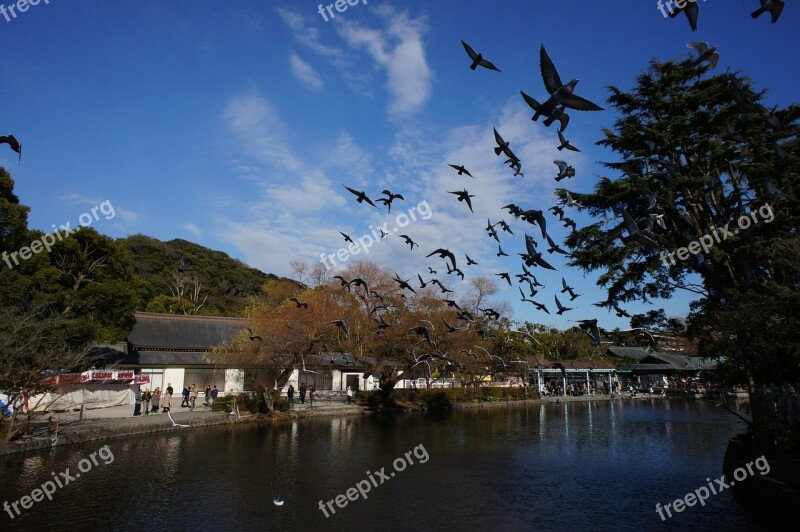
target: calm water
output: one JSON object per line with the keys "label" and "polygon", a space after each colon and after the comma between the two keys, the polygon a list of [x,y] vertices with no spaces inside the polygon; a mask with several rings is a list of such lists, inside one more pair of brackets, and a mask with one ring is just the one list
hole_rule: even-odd
{"label": "calm water", "polygon": [[[668,503],[720,476],[723,453],[729,437],[742,429],[733,416],[705,402],[645,400],[639,401],[554,404],[459,411],[445,416],[415,415],[373,418],[357,417],[308,420],[271,427],[224,427],[107,442],[115,459],[109,464],[99,463],[67,485],[12,520],[5,511],[0,517],[0,529],[121,530],[212,530],[486,530],[490,529],[553,530],[755,530],[759,517],[746,514],[727,491],[711,497],[705,507],[693,506],[663,523],[655,511],[656,502]],[[80,462],[102,446],[95,443],[0,459],[0,500],[15,501],[68,467],[73,476]],[[360,497],[326,519],[317,501],[329,501],[366,478],[368,469],[375,480],[365,500]],[[415,463],[382,484],[376,471],[393,472],[393,461],[416,447]],[[272,504],[275,493],[287,501],[281,509]]]}

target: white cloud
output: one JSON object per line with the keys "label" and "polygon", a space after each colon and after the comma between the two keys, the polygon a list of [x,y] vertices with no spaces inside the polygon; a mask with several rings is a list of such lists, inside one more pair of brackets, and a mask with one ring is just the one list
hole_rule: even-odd
{"label": "white cloud", "polygon": [[181,226],[182,228],[191,233],[195,236],[198,237],[202,236],[202,231],[195,225],[191,223],[186,223]]}
{"label": "white cloud", "polygon": [[326,58],[335,64],[342,65],[345,63],[343,52],[338,48],[322,43],[319,31],[319,26],[318,21],[310,22],[310,18],[295,12],[281,8],[276,9],[283,22],[288,26],[296,40],[310,49],[319,55]]}
{"label": "white cloud", "polygon": [[337,26],[339,33],[349,46],[355,49],[364,48],[378,66],[386,71],[387,78],[386,84],[390,97],[388,108],[390,115],[396,118],[409,115],[423,107],[430,97],[433,74],[427,63],[422,37],[427,30],[427,25],[423,18],[411,19],[407,13],[397,13],[387,6],[376,11],[387,21],[387,28],[383,30],[368,28],[351,21],[344,21]]}
{"label": "white cloud", "polygon": [[290,64],[292,73],[297,79],[313,89],[318,90],[322,89],[324,85],[322,80],[312,66],[307,63],[295,53],[290,54]]}

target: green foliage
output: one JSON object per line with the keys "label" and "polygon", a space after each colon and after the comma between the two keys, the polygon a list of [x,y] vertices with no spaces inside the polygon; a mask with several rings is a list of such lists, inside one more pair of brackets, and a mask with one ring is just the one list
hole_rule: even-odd
{"label": "green foliage", "polygon": [[[165,242],[143,235],[134,235],[118,241],[132,254],[135,275],[147,282],[152,294],[138,310],[169,313],[232,316],[243,316],[252,297],[258,295],[263,284],[278,277],[247,266],[222,252],[212,250],[194,243],[179,239]],[[197,305],[192,299],[191,294],[177,294],[181,281],[191,284],[195,282],[201,287]],[[207,295],[206,301],[198,311],[193,310]]]}

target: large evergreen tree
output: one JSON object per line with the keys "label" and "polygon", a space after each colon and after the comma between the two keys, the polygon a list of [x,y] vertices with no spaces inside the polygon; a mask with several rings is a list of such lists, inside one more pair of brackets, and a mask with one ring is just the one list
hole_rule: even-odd
{"label": "large evergreen tree", "polygon": [[610,175],[600,177],[592,194],[570,193],[597,222],[571,234],[567,241],[573,252],[571,264],[586,270],[604,270],[597,282],[608,290],[607,306],[628,301],[670,297],[678,288],[697,294],[689,330],[700,338],[703,355],[728,357],[728,364],[751,385],[795,383],[800,375],[800,291],[800,271],[798,141],[800,107],[794,104],[782,109],[767,109],[762,103],[763,92],[753,92],[749,79],[730,72],[708,77],[708,68],[693,61],[652,63],[629,92],[612,86],[609,100],[620,116],[598,144],[610,149],[620,158],[604,164]]}

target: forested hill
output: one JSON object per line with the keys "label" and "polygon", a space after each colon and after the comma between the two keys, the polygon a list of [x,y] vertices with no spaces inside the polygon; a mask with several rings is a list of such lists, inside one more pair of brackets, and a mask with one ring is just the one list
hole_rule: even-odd
{"label": "forested hill", "polygon": [[185,240],[177,239],[166,242],[143,235],[133,235],[117,241],[128,249],[131,255],[135,275],[147,283],[152,289],[152,296],[141,310],[160,312],[231,316],[242,315],[250,297],[258,294],[264,282],[278,277],[252,268],[222,252],[213,250]]}

